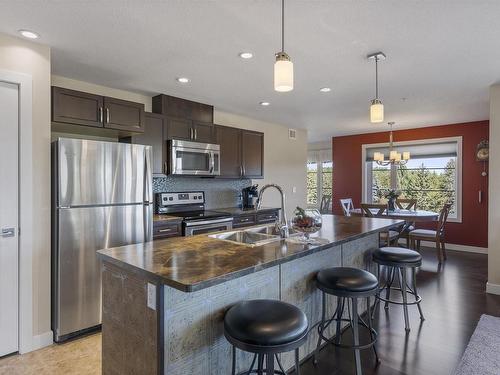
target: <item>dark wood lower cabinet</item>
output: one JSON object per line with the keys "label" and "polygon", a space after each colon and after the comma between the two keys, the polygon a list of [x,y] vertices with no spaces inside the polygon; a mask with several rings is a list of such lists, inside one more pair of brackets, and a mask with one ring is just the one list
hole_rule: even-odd
{"label": "dark wood lower cabinet", "polygon": [[276,222],[279,218],[279,209],[263,209],[265,210],[254,212],[248,213],[244,213],[240,215],[233,215],[233,228],[239,228],[246,227],[255,225],[272,223]]}

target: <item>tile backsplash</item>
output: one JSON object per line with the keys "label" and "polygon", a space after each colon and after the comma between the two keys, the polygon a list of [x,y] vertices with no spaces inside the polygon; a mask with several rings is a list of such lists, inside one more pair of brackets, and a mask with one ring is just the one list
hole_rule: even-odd
{"label": "tile backsplash", "polygon": [[166,177],[153,177],[153,192],[173,192],[196,191],[204,191],[206,199],[206,208],[210,209],[228,207],[237,207],[240,203],[240,195],[243,188],[252,185],[251,179],[223,179],[171,176]]}

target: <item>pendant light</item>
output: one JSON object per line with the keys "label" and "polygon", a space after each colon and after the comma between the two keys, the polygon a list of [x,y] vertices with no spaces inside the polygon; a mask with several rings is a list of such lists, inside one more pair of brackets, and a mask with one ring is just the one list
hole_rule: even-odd
{"label": "pendant light", "polygon": [[288,54],[284,52],[284,0],[282,0],[281,8],[281,51],[275,54],[276,60],[274,67],[274,87],[275,91],[282,92],[287,92],[293,90],[294,80],[293,65]]}
{"label": "pendant light", "polygon": [[368,55],[367,58],[375,61],[375,99],[371,100],[370,113],[370,122],[375,123],[380,123],[384,121],[384,106],[382,102],[378,96],[378,64],[379,60],[385,60],[386,56],[383,52],[376,52],[376,53]]}

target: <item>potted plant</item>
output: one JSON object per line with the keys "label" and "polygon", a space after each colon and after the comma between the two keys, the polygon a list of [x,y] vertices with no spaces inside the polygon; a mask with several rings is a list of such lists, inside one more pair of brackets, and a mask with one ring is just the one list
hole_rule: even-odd
{"label": "potted plant", "polygon": [[394,189],[390,189],[385,195],[386,200],[387,198],[388,204],[388,211],[395,211],[395,202],[397,198],[401,195],[401,192],[398,190]]}

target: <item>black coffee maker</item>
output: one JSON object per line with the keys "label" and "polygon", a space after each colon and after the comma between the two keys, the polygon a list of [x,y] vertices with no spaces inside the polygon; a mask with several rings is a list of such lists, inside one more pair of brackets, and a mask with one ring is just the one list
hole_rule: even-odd
{"label": "black coffee maker", "polygon": [[242,189],[242,205],[244,209],[255,209],[257,205],[258,195],[259,195],[258,188],[258,184],[251,186]]}

